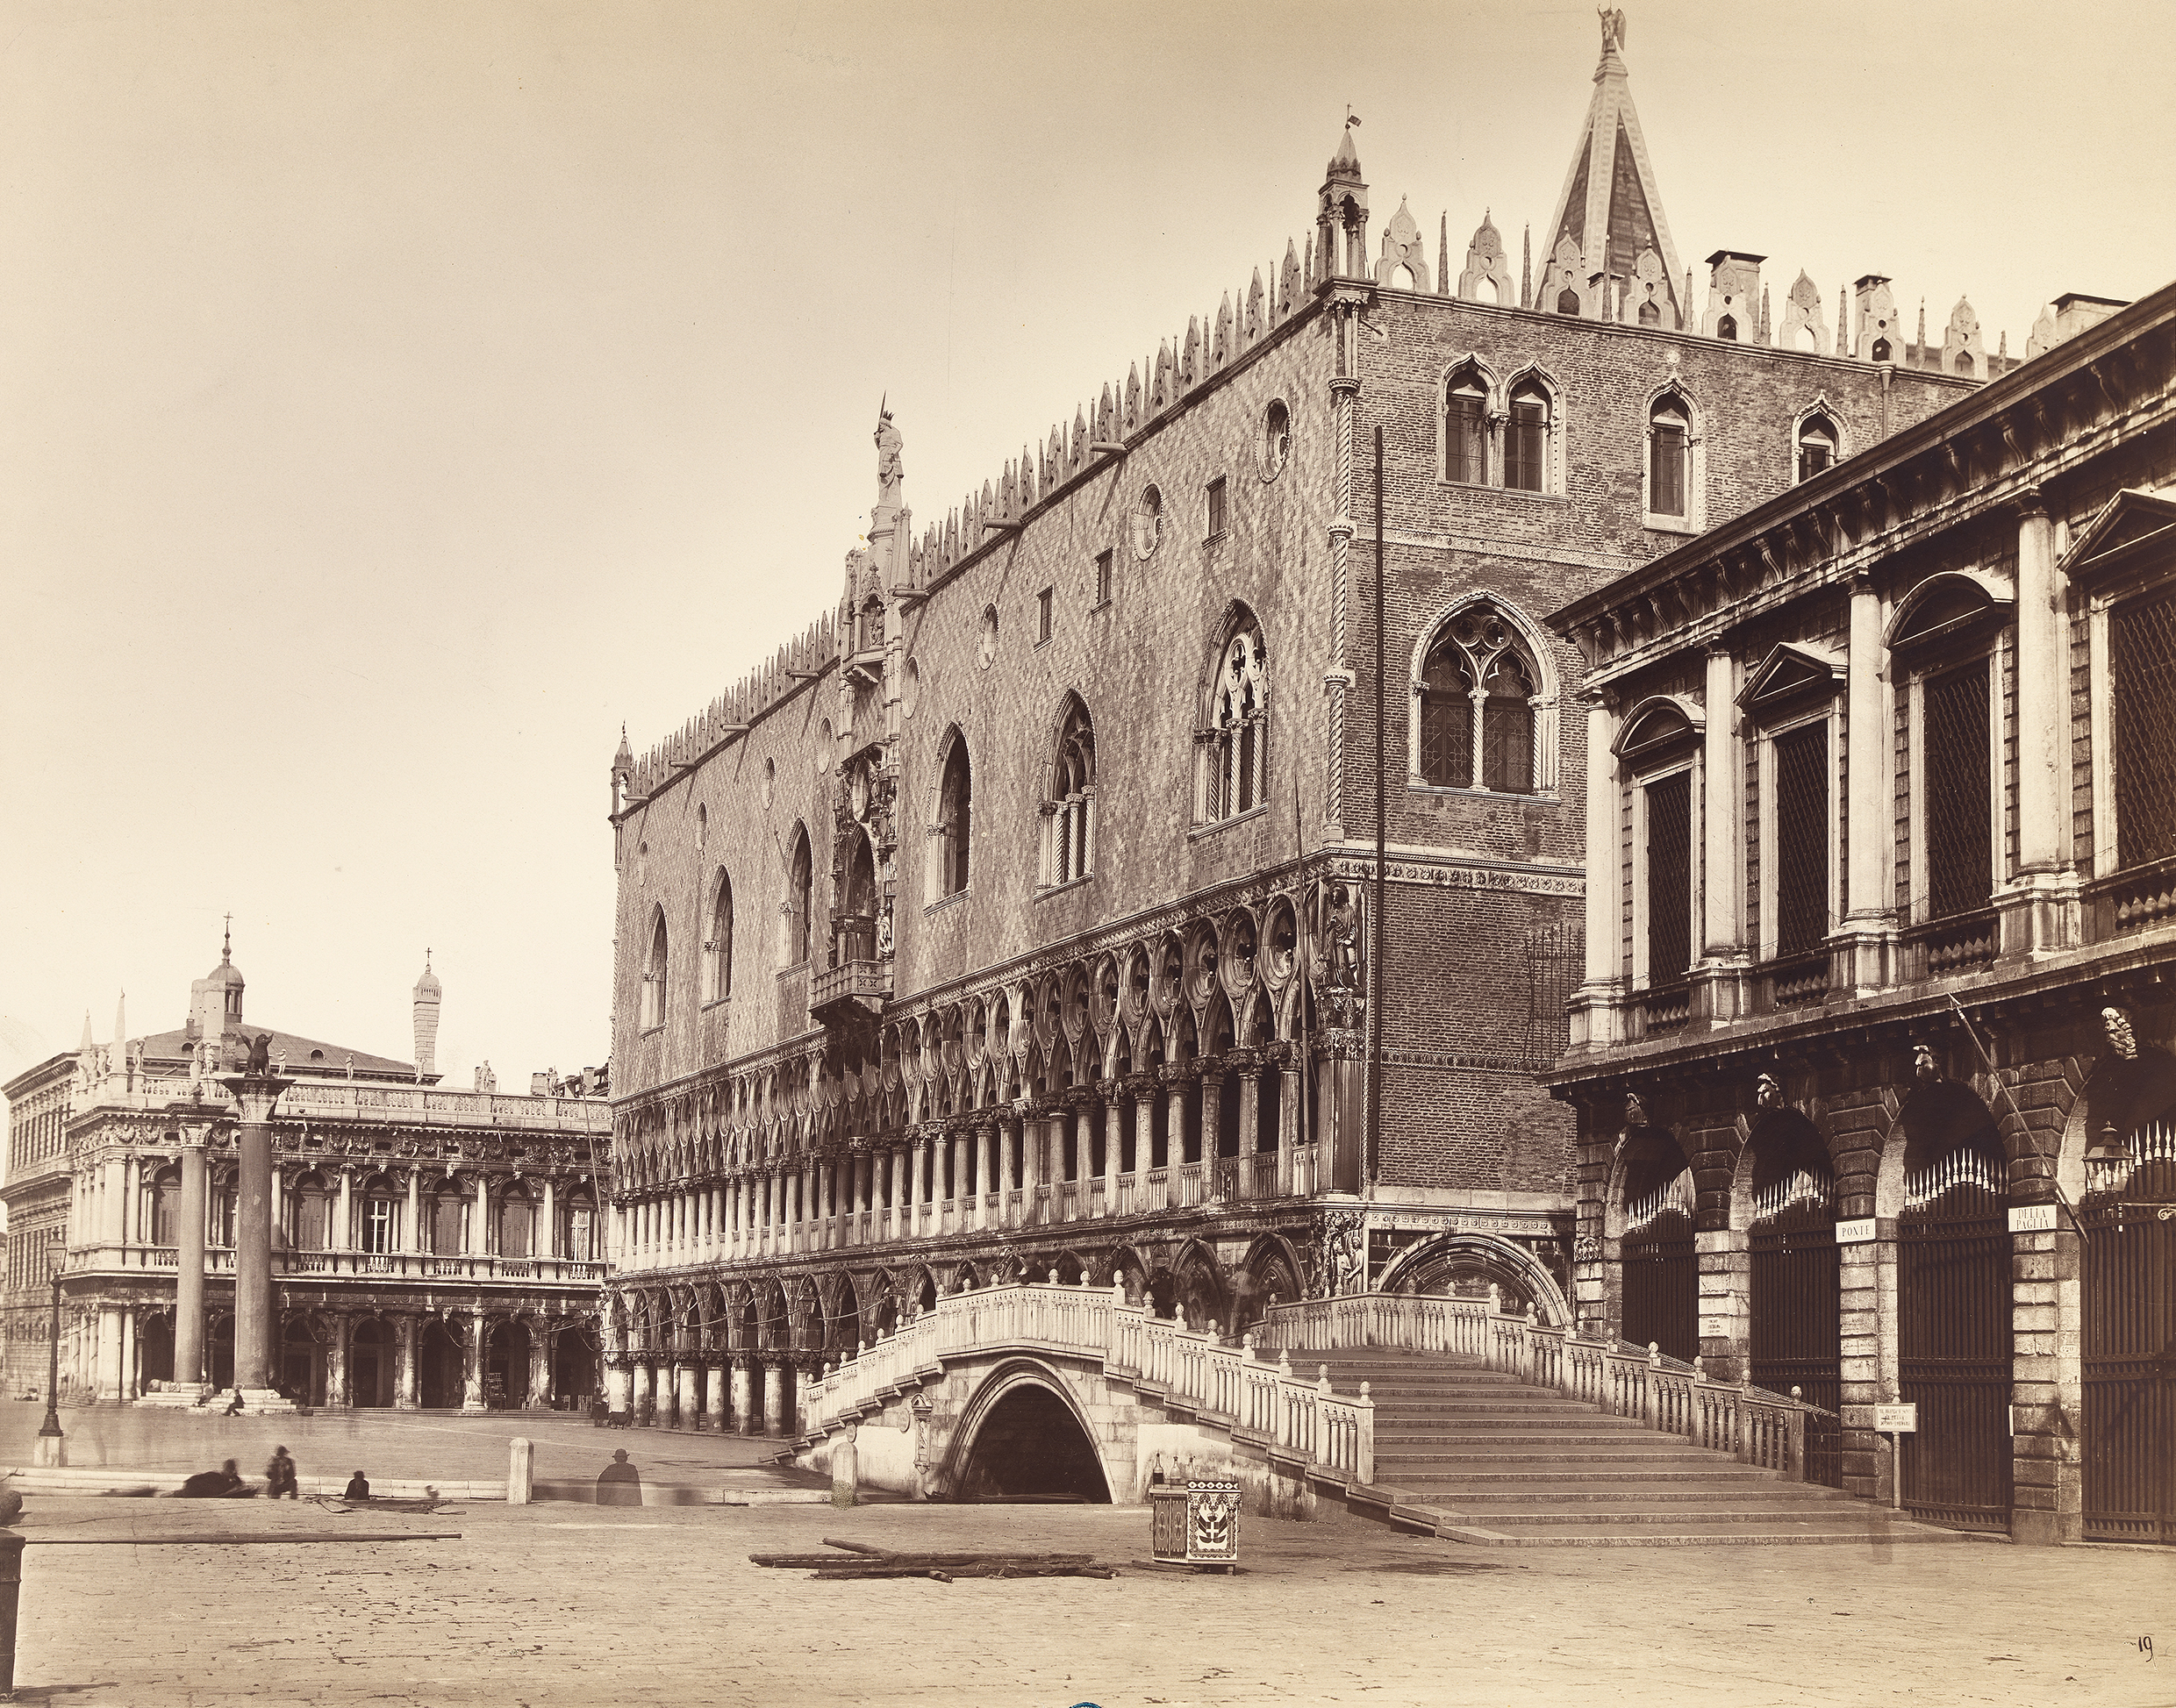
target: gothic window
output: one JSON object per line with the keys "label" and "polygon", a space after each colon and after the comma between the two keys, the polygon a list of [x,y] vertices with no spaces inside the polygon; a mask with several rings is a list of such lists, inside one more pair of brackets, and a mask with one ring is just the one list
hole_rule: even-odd
{"label": "gothic window", "polygon": [[1737,323],[1733,316],[1725,313],[1718,321],[1716,331],[1719,339],[1730,341],[1736,341],[1738,335]]}
{"label": "gothic window", "polygon": [[1054,759],[1051,797],[1043,808],[1046,837],[1045,882],[1051,884],[1065,884],[1089,875],[1093,869],[1095,790],[1095,737],[1090,714],[1077,697],[1070,697]]}
{"label": "gothic window", "polygon": [[641,1003],[640,1025],[645,1031],[663,1026],[665,1016],[669,959],[667,928],[662,910],[653,910],[653,930],[643,974]]}
{"label": "gothic window", "polygon": [[1890,342],[1886,339],[1876,339],[1870,352],[1871,360],[1876,362],[1886,362],[1891,360],[1892,351]]}
{"label": "gothic window", "polygon": [[1484,604],[1462,612],[1440,631],[1424,657],[1419,686],[1419,766],[1421,780],[1428,784],[1521,794],[1535,792],[1536,667],[1500,612]]}
{"label": "gothic window", "polygon": [[1657,304],[1651,297],[1642,301],[1637,311],[1637,323],[1646,327],[1658,325],[1661,318],[1661,311]]}
{"label": "gothic window", "polygon": [[1487,395],[1485,383],[1478,371],[1470,364],[1455,372],[1449,382],[1445,409],[1446,479],[1457,483],[1480,485],[1487,482],[1486,412]]}
{"label": "gothic window", "polygon": [[1801,421],[1797,431],[1795,466],[1797,481],[1802,483],[1824,471],[1836,462],[1840,439],[1834,423],[1825,414],[1816,411]]}
{"label": "gothic window", "polygon": [[806,830],[797,825],[789,861],[786,896],[784,899],[785,964],[792,967],[806,961],[809,956],[812,904],[812,857]]}
{"label": "gothic window", "polygon": [[1263,475],[1265,480],[1274,480],[1282,470],[1289,455],[1291,445],[1291,424],[1289,408],[1282,399],[1277,399],[1269,404],[1264,415]]}
{"label": "gothic window", "polygon": [[937,893],[941,897],[965,891],[970,883],[972,823],[972,787],[970,762],[964,739],[954,731],[942,762],[938,797],[937,835]]}
{"label": "gothic window", "polygon": [[1687,504],[1690,418],[1683,401],[1667,393],[1650,408],[1648,426],[1648,511],[1654,516],[1679,519],[1687,517]]}
{"label": "gothic window", "polygon": [[1563,315],[1577,316],[1580,313],[1581,304],[1578,292],[1567,287],[1559,293],[1556,311]]}
{"label": "gothic window", "polygon": [[721,869],[716,876],[705,923],[703,947],[703,996],[705,1002],[716,1002],[732,995],[733,902],[729,876]]}
{"label": "gothic window", "polygon": [[1506,435],[1504,484],[1509,489],[1539,492],[1548,489],[1547,468],[1551,426],[1550,396],[1538,381],[1528,378],[1513,387]]}
{"label": "gothic window", "polygon": [[1199,816],[1203,822],[1226,819],[1253,810],[1265,801],[1268,683],[1265,651],[1256,619],[1242,610],[1238,613],[1230,636],[1220,651],[1209,698],[1207,726],[1199,734]]}

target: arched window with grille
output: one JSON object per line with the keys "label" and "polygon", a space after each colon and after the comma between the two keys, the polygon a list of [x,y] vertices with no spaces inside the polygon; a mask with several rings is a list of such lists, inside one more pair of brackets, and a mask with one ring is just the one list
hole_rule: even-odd
{"label": "arched window with grille", "polygon": [[1235,607],[1226,624],[1209,686],[1206,722],[1197,737],[1197,821],[1207,823],[1233,818],[1261,806],[1266,798],[1268,678],[1266,652],[1257,619],[1243,607]]}
{"label": "arched window with grille", "polygon": [[1046,885],[1063,885],[1087,877],[1093,870],[1096,786],[1094,729],[1088,710],[1077,695],[1068,695],[1050,773],[1049,794],[1043,804],[1043,881]]}
{"label": "arched window with grille", "polygon": [[705,918],[703,948],[703,998],[705,1003],[721,1000],[732,995],[733,897],[729,875],[721,868],[715,876]]}
{"label": "arched window with grille", "polygon": [[784,904],[784,964],[795,967],[807,961],[810,947],[812,870],[809,840],[805,829],[797,825],[788,856],[787,885]]}
{"label": "arched window with grille", "polygon": [[649,946],[642,976],[640,1026],[645,1030],[655,1029],[665,1023],[669,961],[669,945],[667,927],[662,909],[654,909]]}
{"label": "arched window with grille", "polygon": [[971,882],[974,807],[971,762],[964,736],[956,726],[948,732],[942,743],[933,833],[933,900],[964,892]]}
{"label": "arched window with grille", "polygon": [[1424,645],[1413,688],[1414,704],[1414,781],[1431,786],[1480,789],[1500,793],[1530,794],[1544,786],[1537,760],[1537,704],[1542,695],[1542,675],[1534,647],[1493,603],[1479,602],[1464,606],[1440,624]]}

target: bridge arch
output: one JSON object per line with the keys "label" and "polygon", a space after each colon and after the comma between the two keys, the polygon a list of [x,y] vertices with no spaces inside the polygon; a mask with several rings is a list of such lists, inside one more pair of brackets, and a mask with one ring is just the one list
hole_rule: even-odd
{"label": "bridge arch", "polygon": [[1456,1281],[1471,1277],[1496,1284],[1509,1295],[1531,1298],[1544,1326],[1561,1326],[1570,1324],[1572,1316],[1564,1294],[1551,1273],[1526,1247],[1487,1234],[1471,1232],[1449,1232],[1417,1244],[1392,1261],[1378,1283],[1379,1290],[1388,1293],[1424,1293],[1446,1290]]}
{"label": "bridge arch", "polygon": [[1020,1356],[1006,1360],[990,1373],[963,1409],[943,1464],[941,1484],[960,1500],[997,1499],[1027,1495],[1077,1495],[1092,1504],[1111,1504],[1113,1484],[1092,1426],[1063,1376],[1041,1359]]}

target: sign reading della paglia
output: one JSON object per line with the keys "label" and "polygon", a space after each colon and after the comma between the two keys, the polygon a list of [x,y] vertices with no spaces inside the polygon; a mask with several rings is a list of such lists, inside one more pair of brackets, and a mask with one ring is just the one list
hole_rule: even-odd
{"label": "sign reading della paglia", "polygon": [[2011,1233],[2054,1231],[2057,1227],[2057,1207],[2052,1204],[2011,1206],[2008,1211],[2008,1227]]}

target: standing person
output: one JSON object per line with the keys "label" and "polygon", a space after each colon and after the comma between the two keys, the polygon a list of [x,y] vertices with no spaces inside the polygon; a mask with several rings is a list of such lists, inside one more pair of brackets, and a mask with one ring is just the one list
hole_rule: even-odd
{"label": "standing person", "polygon": [[298,1487],[296,1465],[284,1445],[279,1445],[267,1467],[268,1498],[277,1499],[283,1494],[291,1499],[298,1499]]}

